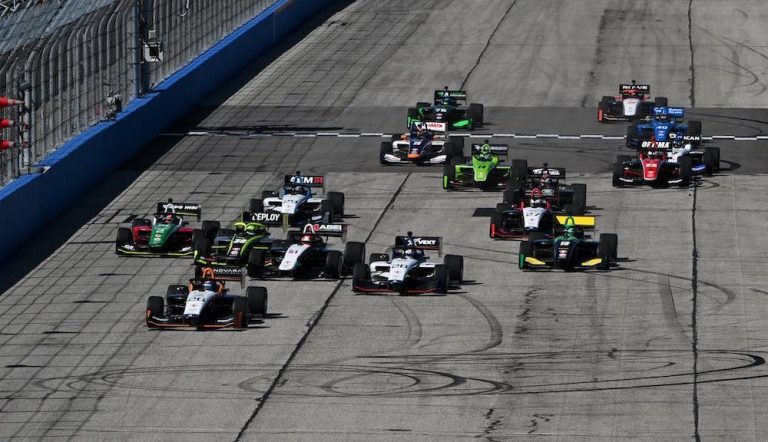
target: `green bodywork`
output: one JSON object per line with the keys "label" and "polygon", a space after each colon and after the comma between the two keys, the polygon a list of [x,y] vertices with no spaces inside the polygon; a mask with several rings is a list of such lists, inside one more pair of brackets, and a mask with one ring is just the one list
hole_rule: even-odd
{"label": "green bodywork", "polygon": [[237,231],[231,237],[228,242],[224,242],[212,245],[210,258],[214,258],[214,261],[210,261],[199,255],[196,249],[194,253],[194,260],[199,263],[210,265],[232,265],[233,263],[244,264],[247,260],[252,249],[269,249],[269,244],[260,244],[262,240],[270,238],[270,234],[262,223],[253,223],[235,222],[234,227]]}
{"label": "green bodywork", "polygon": [[[482,155],[473,155],[469,164],[459,164],[455,165],[455,180],[462,182],[470,182],[482,184],[490,181],[492,177],[500,181],[509,177],[511,166],[499,165],[500,161],[498,155],[491,155],[488,159],[480,157]],[[448,176],[443,175],[443,185],[444,189],[449,189]]]}
{"label": "green bodywork", "polygon": [[[425,114],[428,114],[427,109],[433,109],[433,112],[442,112],[448,115],[456,110],[452,107],[442,107],[438,108],[422,107],[418,107],[418,113],[420,118],[407,117],[407,128],[411,128],[413,124],[425,121]],[[463,118],[453,121],[444,120],[450,129],[464,129],[473,125],[474,118]]]}
{"label": "green bodywork", "polygon": [[152,228],[148,241],[148,246],[151,248],[160,248],[164,246],[172,234],[178,230],[179,225],[175,223],[170,223],[166,224],[157,222]]}

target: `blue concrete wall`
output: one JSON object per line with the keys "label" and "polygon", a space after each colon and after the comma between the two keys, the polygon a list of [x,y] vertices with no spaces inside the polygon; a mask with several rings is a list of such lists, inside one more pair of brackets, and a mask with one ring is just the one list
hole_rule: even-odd
{"label": "blue concrete wall", "polygon": [[45,173],[23,176],[0,189],[0,259],[6,256],[57,216],[62,211],[74,203],[86,192],[132,156],[209,94],[322,7],[334,3],[335,0],[281,0],[225,38],[192,62],[158,85],[153,93],[130,102],[115,121],[99,123],[64,145],[40,162],[41,166],[50,167]]}

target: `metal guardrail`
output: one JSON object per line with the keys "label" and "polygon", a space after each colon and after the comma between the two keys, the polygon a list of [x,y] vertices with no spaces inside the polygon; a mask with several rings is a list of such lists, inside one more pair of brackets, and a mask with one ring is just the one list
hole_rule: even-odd
{"label": "metal guardrail", "polygon": [[[273,4],[277,0],[52,0],[42,1],[0,18],[0,34],[22,34],[0,44],[0,96],[27,99],[30,123],[27,135],[22,137],[23,125],[0,132],[0,138],[17,142],[13,147],[0,151],[0,186],[28,171],[31,165],[72,137],[100,120],[109,119],[126,104],[178,70],[232,31]],[[3,108],[1,117],[17,119],[24,108]]]}

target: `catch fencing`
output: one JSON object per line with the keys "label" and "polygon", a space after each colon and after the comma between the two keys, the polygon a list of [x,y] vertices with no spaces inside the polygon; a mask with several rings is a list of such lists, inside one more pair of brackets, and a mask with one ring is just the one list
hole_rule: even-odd
{"label": "catch fencing", "polygon": [[17,125],[0,131],[0,139],[15,142],[11,147],[0,150],[0,186],[23,173],[29,173],[33,164],[67,140],[99,121],[113,118],[131,100],[151,91],[155,85],[192,60],[223,37],[273,4],[277,0],[34,0],[0,16],[0,35],[9,35],[0,44],[0,95],[23,100],[25,104],[3,108],[1,118],[14,119]]}

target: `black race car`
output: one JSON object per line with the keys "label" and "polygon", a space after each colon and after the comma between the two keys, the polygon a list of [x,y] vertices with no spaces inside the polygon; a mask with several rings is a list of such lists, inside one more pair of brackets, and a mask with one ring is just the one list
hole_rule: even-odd
{"label": "black race car", "polygon": [[425,122],[438,122],[447,124],[446,130],[457,129],[473,130],[483,125],[484,119],[484,108],[483,104],[472,103],[467,106],[467,92],[460,90],[449,90],[446,85],[443,90],[434,90],[434,103],[422,102],[417,103],[416,107],[408,109],[406,128],[410,129],[414,123]]}

